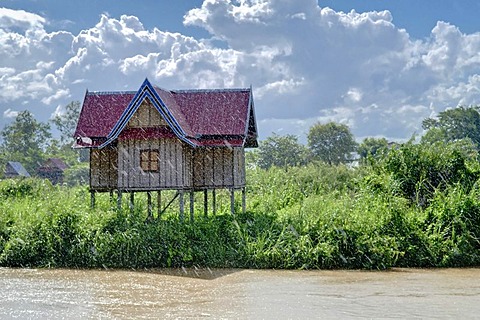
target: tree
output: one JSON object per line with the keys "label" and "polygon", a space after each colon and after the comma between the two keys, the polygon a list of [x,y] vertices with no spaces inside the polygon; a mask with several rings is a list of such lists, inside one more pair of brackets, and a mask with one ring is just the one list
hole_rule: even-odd
{"label": "tree", "polygon": [[259,167],[266,169],[272,166],[282,167],[302,165],[306,163],[308,151],[306,147],[298,142],[298,138],[293,135],[289,135],[281,136],[275,133],[263,141],[261,141],[256,155],[257,159],[256,159]]}
{"label": "tree", "polygon": [[347,125],[330,122],[326,124],[316,123],[310,129],[308,135],[308,146],[314,158],[330,164],[336,164],[345,163],[352,159],[352,153],[356,151],[356,147],[357,145],[352,134]]}
{"label": "tree", "polygon": [[36,121],[32,114],[28,111],[22,111],[17,116],[13,123],[4,127],[0,133],[3,139],[2,143],[0,147],[4,158],[2,162],[9,161],[20,161],[28,172],[33,173],[44,160],[44,151],[49,145],[51,138],[50,125]]}
{"label": "tree", "polygon": [[423,142],[450,141],[455,141],[468,138],[480,149],[480,115],[478,106],[474,106],[468,107],[460,106],[458,107],[440,112],[437,118],[426,118],[422,124],[424,130],[428,130],[422,140]]}
{"label": "tree", "polygon": [[63,158],[62,159],[70,165],[74,165],[79,161],[88,161],[88,157],[89,151],[86,149],[74,150],[72,149],[73,137],[76,127],[81,110],[81,105],[79,101],[73,101],[65,106],[65,112],[61,114],[58,114],[51,120],[61,134],[59,143],[53,143],[51,147],[48,151],[51,156]]}
{"label": "tree", "polygon": [[359,155],[361,160],[365,160],[367,157],[371,156],[375,157],[380,151],[388,149],[388,141],[384,138],[380,138],[366,137],[358,147],[357,151]]}
{"label": "tree", "polygon": [[58,114],[51,120],[54,124],[61,134],[60,140],[62,144],[69,144],[73,141],[73,137],[76,127],[81,110],[81,105],[79,101],[71,101],[65,108],[65,113],[58,115]]}

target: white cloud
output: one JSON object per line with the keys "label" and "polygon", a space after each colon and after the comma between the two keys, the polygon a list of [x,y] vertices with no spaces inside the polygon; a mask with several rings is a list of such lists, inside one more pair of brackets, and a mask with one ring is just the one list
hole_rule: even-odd
{"label": "white cloud", "polygon": [[14,10],[6,8],[0,8],[0,28],[9,30],[10,29],[16,29],[20,28],[25,29],[35,29],[40,28],[41,30],[43,24],[47,21],[42,17],[36,14],[31,13],[23,10]]}
{"label": "white cloud", "polygon": [[17,116],[19,112],[17,111],[12,110],[9,108],[3,112],[3,117],[6,118],[13,118],[17,117]]}
{"label": "white cloud", "polygon": [[41,16],[20,10],[0,9],[0,107],[5,116],[12,114],[11,105],[38,108],[36,114],[48,118],[72,100],[82,100],[86,90],[135,90],[146,77],[160,86],[167,88],[234,87],[253,86],[260,133],[263,138],[274,132],[305,136],[309,126],[317,121],[336,121],[349,124],[356,136],[385,136],[392,139],[405,139],[420,129],[422,119],[456,104],[478,104],[480,99],[480,33],[462,34],[455,26],[439,21],[428,39],[412,40],[406,31],[395,26],[393,16],[387,11],[358,13],[354,11],[345,13],[319,7],[317,0],[205,0],[200,8],[190,10],[184,17],[184,25],[203,28],[212,34],[212,39],[197,39],[177,33],[145,28],[138,17],[124,15],[118,18],[102,15],[97,24],[75,35],[65,31],[46,32],[44,26],[50,22]]}

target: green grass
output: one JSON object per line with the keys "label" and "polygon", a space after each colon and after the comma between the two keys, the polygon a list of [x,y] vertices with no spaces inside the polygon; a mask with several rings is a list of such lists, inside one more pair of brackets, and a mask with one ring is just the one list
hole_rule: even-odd
{"label": "green grass", "polygon": [[[421,204],[415,202],[404,190],[393,174],[370,167],[351,168],[310,163],[307,167],[279,168],[248,170],[247,213],[241,214],[241,199],[236,199],[237,214],[231,216],[228,192],[218,192],[217,215],[203,216],[203,194],[196,194],[195,219],[192,223],[188,218],[188,205],[184,222],[179,219],[177,202],[159,219],[147,220],[146,195],[137,194],[135,211],[129,210],[126,196],[122,209],[118,210],[107,194],[98,194],[96,209],[90,209],[90,195],[87,187],[58,187],[40,179],[6,180],[0,182],[0,266],[15,267],[126,268],[177,267],[187,266],[230,268],[345,269],[383,269],[393,267],[452,267],[480,265],[480,186],[469,178],[468,187],[456,180],[428,193],[428,201]],[[174,193],[165,193],[166,202]]]}

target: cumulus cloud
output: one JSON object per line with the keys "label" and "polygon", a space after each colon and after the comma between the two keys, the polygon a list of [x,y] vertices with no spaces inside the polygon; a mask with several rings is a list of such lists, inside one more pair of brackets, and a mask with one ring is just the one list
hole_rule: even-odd
{"label": "cumulus cloud", "polygon": [[37,28],[41,29],[46,20],[42,17],[36,14],[31,13],[23,10],[14,10],[6,8],[0,8],[0,28],[10,30],[19,28],[31,30]]}
{"label": "cumulus cloud", "polygon": [[[205,28],[214,36],[225,41],[233,48],[263,62],[264,67],[258,64],[254,65],[262,73],[258,76],[253,69],[248,72],[260,81],[256,85],[264,103],[260,115],[294,120],[299,116],[305,119],[315,117],[321,121],[331,120],[348,122],[357,136],[382,135],[396,139],[406,137],[421,129],[421,120],[431,115],[430,104],[440,109],[450,105],[479,103],[478,84],[480,34],[464,35],[455,26],[439,21],[428,40],[423,41],[411,39],[406,31],[395,26],[389,11],[358,13],[354,11],[345,13],[319,7],[316,0],[284,1],[246,1],[212,0],[204,2],[201,8],[190,10],[184,20],[184,24]],[[288,91],[278,84],[292,84]]]}
{"label": "cumulus cloud", "polygon": [[14,114],[10,106],[31,108],[46,119],[72,100],[82,100],[85,90],[136,90],[145,77],[165,88],[253,87],[260,133],[263,138],[274,132],[298,134],[303,141],[310,125],[318,121],[335,121],[348,124],[357,137],[384,136],[390,139],[405,139],[421,129],[421,120],[450,106],[478,104],[480,97],[480,33],[462,34],[456,27],[445,22],[438,22],[428,39],[412,40],[406,30],[397,28],[390,12],[339,12],[319,6],[317,0],[243,0],[205,0],[200,8],[193,8],[184,15],[184,25],[206,29],[211,35],[211,39],[198,39],[177,33],[145,28],[139,17],[124,15],[118,17],[100,16],[98,23],[76,34],[61,30],[46,32],[45,27],[49,22],[41,16],[20,10],[0,9],[0,106],[6,118]]}
{"label": "cumulus cloud", "polygon": [[18,113],[18,111],[15,111],[9,108],[3,112],[3,117],[6,118],[13,118],[17,117]]}

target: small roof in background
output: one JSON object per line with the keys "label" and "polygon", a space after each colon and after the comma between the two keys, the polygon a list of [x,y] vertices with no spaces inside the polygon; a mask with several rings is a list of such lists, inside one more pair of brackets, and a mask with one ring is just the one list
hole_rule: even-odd
{"label": "small roof in background", "polygon": [[68,168],[68,164],[67,166],[62,159],[58,158],[50,158],[45,161],[45,162],[39,169],[39,170],[44,169],[55,169],[63,171],[64,170]]}
{"label": "small roof in background", "polygon": [[7,174],[15,174],[19,176],[30,177],[30,175],[20,162],[10,161],[8,161],[6,165],[5,172]]}

